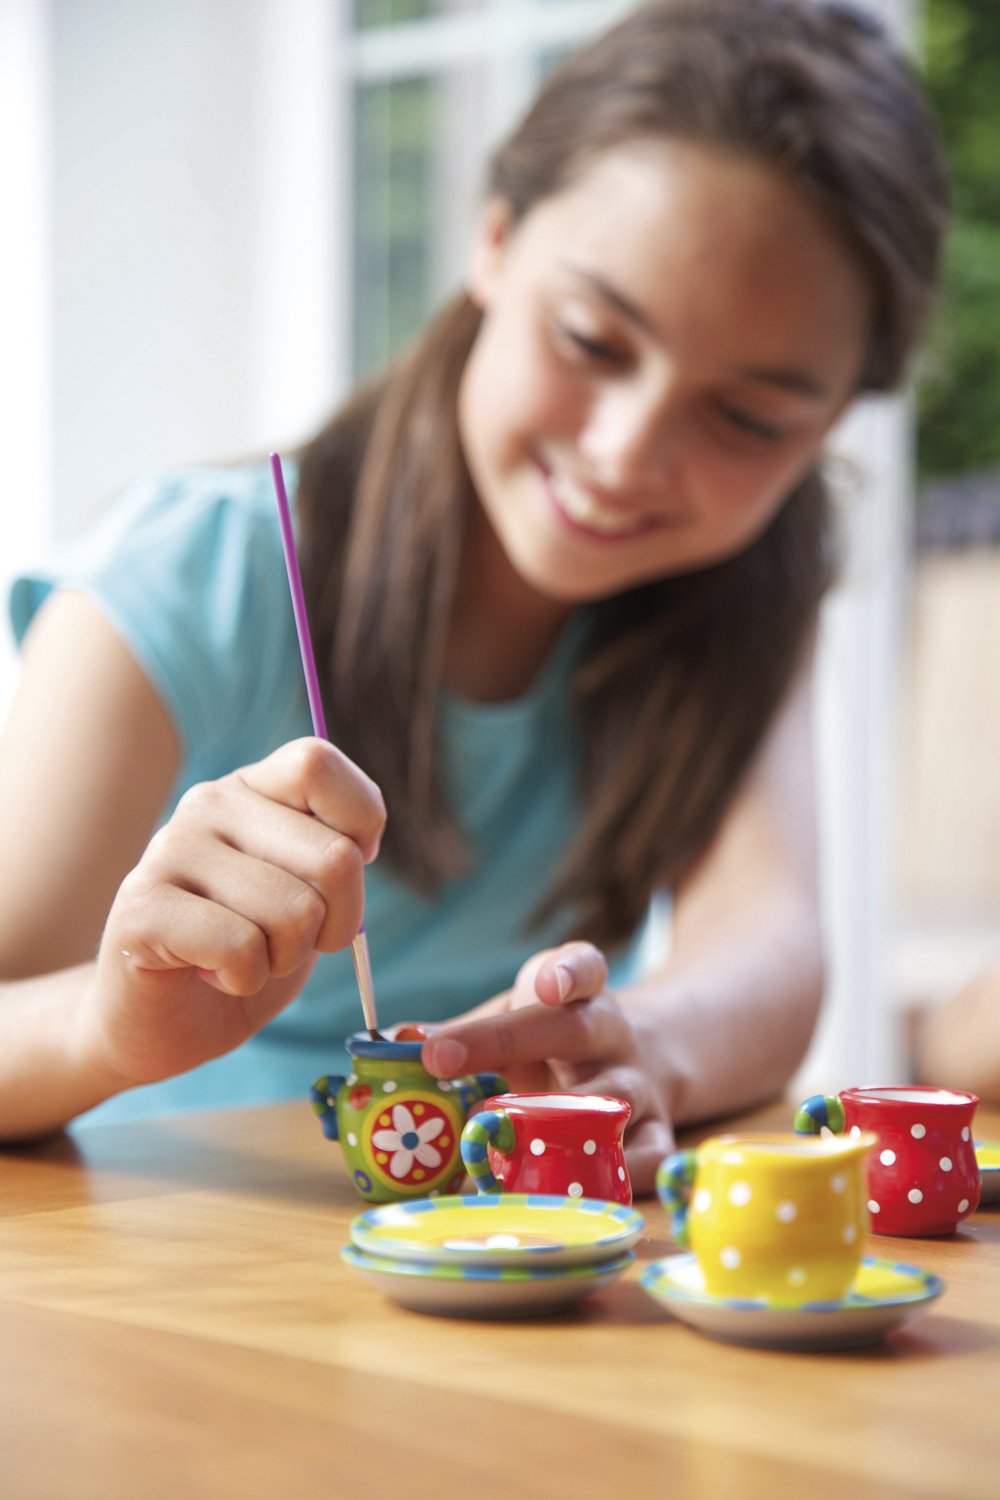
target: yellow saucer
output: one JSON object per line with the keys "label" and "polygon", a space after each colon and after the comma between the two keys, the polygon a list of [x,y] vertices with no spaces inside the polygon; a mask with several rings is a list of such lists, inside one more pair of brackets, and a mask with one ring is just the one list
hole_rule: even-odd
{"label": "yellow saucer", "polygon": [[618,1257],[633,1246],[644,1228],[643,1217],[633,1208],[601,1200],[565,1198],[553,1195],[503,1195],[455,1196],[395,1203],[364,1211],[352,1221],[349,1234],[354,1245],[371,1256],[437,1265],[559,1266],[594,1265]]}
{"label": "yellow saucer", "polygon": [[869,1258],[863,1260],[851,1290],[838,1302],[805,1304],[799,1307],[775,1306],[766,1302],[718,1298],[707,1292],[701,1269],[692,1253],[669,1256],[646,1267],[639,1284],[679,1320],[718,1340],[784,1350],[829,1350],[873,1344],[902,1323],[922,1313],[945,1289],[941,1278],[911,1265]]}

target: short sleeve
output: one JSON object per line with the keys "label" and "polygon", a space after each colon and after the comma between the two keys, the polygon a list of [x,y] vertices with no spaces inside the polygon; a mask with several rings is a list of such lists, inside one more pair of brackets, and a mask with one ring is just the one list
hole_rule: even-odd
{"label": "short sleeve", "polygon": [[227,470],[193,470],[162,477],[132,488],[97,526],[40,569],[28,571],[13,581],[10,599],[11,624],[19,642],[46,596],[59,585],[77,587],[92,596],[135,656],[170,713],[182,742],[189,781],[256,759],[307,726],[300,721],[306,696],[287,663],[295,658],[294,624],[277,520],[266,465]]}

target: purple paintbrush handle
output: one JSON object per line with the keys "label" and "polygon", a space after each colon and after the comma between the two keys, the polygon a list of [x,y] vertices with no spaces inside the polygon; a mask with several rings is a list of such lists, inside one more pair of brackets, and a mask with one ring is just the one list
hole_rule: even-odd
{"label": "purple paintbrush handle", "polygon": [[269,459],[275,490],[284,556],[291,594],[294,616],[314,733],[320,738],[328,738],[298,560],[290,511],[280,457],[276,452],[271,452]]}
{"label": "purple paintbrush handle", "polygon": [[[325,740],[328,736],[298,559],[290,510],[280,457],[277,452],[271,452],[269,459],[275,492],[284,557],[291,595],[293,610],[313,729],[316,736]],[[363,922],[359,930],[359,936],[365,931]]]}

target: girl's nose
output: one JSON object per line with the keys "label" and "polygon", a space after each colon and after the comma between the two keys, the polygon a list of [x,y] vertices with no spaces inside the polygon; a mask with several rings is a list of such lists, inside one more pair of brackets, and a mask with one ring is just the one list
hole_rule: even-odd
{"label": "girl's nose", "polygon": [[590,464],[598,481],[610,489],[663,482],[676,454],[680,431],[681,409],[678,393],[672,384],[658,389],[642,389],[624,384],[605,388],[590,410],[585,428],[579,440],[580,451]]}

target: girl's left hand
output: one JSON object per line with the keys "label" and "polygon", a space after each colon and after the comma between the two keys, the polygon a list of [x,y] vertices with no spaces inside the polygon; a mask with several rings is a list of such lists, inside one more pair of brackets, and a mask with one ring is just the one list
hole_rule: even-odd
{"label": "girl's left hand", "polygon": [[425,1065],[433,1075],[448,1078],[488,1069],[502,1074],[513,1092],[571,1092],[605,1095],[627,1100],[633,1108],[625,1139],[626,1158],[634,1192],[640,1196],[654,1190],[656,1167],[674,1145],[665,1081],[651,1075],[637,1027],[605,986],[608,971],[604,955],[589,942],[575,941],[536,954],[523,965],[512,988],[452,1022],[436,1025],[421,1054]]}

